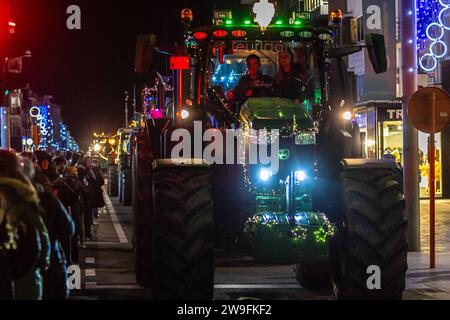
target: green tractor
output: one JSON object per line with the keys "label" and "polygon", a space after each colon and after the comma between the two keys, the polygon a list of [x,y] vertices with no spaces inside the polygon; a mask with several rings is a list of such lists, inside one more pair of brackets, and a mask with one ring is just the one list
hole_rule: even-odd
{"label": "green tractor", "polygon": [[117,197],[118,195],[118,167],[116,162],[115,153],[116,152],[113,152],[108,155],[108,165],[107,169],[108,185],[108,195],[111,197]]}
{"label": "green tractor", "polygon": [[122,205],[127,206],[131,206],[132,188],[131,166],[130,151],[130,142],[129,140],[132,129],[128,128],[124,129],[119,129],[118,132],[117,155],[118,175],[118,193],[119,201]]}
{"label": "green tractor", "polygon": [[[221,246],[229,249],[247,247],[255,259],[265,263],[292,264],[301,285],[312,287],[331,282],[338,299],[400,299],[404,290],[407,265],[406,222],[401,169],[392,161],[361,159],[360,130],[351,117],[351,109],[343,102],[348,96],[343,58],[365,46],[338,46],[335,41],[340,20],[335,18],[329,23],[292,19],[291,23],[277,22],[264,27],[246,19],[235,21],[228,12],[216,12],[214,26],[186,30],[186,52],[189,70],[178,70],[175,92],[173,118],[147,119],[145,128],[132,136],[132,160],[134,240],[136,255],[136,273],[138,283],[149,288],[156,299],[212,299],[214,288],[214,249]],[[245,58],[252,53],[260,58],[262,72],[276,78],[279,71],[279,52],[291,51],[306,68],[310,76],[310,90],[304,90],[302,100],[273,96],[251,97],[241,104],[225,92],[235,89],[238,80],[246,73]],[[383,36],[368,35],[366,42],[375,71],[379,73],[387,70]],[[381,269],[381,288],[372,291],[368,286],[369,270],[375,266]],[[184,152],[176,157],[181,141],[194,153]],[[240,136],[227,135],[231,129]],[[275,161],[264,161],[262,154]],[[230,140],[234,150],[227,150]],[[207,149],[214,162],[207,159]],[[272,135],[272,130],[278,130],[278,135]]]}

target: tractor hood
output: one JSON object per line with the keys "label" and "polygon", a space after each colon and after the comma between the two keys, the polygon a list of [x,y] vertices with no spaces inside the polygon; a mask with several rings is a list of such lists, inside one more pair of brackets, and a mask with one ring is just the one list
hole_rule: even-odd
{"label": "tractor hood", "polygon": [[246,103],[241,107],[240,118],[246,125],[255,127],[280,128],[280,122],[285,122],[292,125],[294,119],[301,129],[309,129],[313,127],[313,121],[302,104],[299,104],[290,99],[278,98],[251,98],[246,101]]}

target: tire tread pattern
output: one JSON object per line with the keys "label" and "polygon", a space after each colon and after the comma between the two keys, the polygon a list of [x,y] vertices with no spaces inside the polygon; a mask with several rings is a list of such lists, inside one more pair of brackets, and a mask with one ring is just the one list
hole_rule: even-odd
{"label": "tire tread pattern", "polygon": [[156,299],[208,300],[212,299],[214,282],[214,218],[209,169],[193,167],[170,167],[161,169],[154,174],[153,178],[154,184],[154,247],[153,251],[154,273],[152,284],[152,294]]}
{"label": "tire tread pattern", "polygon": [[[407,250],[408,246],[406,237],[407,221],[405,216],[402,177],[400,170],[380,168],[363,169],[359,168],[346,171],[341,174],[341,179],[343,187],[344,215],[344,241],[339,243],[344,244],[339,250],[345,250],[346,262],[346,271],[341,270],[341,276],[337,284],[337,297],[345,299],[401,299],[405,286],[405,279],[407,268]],[[368,290],[367,285],[367,267],[371,265],[378,265],[381,270],[381,290]]]}

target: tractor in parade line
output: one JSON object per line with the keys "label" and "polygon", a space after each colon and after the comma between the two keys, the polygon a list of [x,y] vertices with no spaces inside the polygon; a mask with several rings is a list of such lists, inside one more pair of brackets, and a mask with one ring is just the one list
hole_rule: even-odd
{"label": "tractor in parade line", "polygon": [[134,128],[131,127],[127,128],[120,128],[114,136],[109,137],[108,142],[110,146],[110,151],[107,155],[108,194],[112,197],[118,197],[120,203],[125,206],[131,206],[131,195],[132,191],[131,178],[130,147],[130,135]]}
{"label": "tractor in parade line", "polygon": [[[312,20],[305,13],[294,13],[290,19],[264,19],[257,10],[255,19],[234,19],[230,11],[214,11],[214,25],[191,29],[192,11],[184,9],[181,17],[186,25],[184,55],[173,62],[176,73],[173,110],[163,110],[164,117],[147,118],[143,128],[134,131],[130,138],[133,221],[133,240],[136,257],[135,267],[138,284],[150,288],[156,299],[212,299],[214,288],[214,254],[217,247],[238,250],[246,246],[254,259],[269,264],[292,264],[301,286],[312,287],[331,283],[338,299],[402,299],[407,265],[406,220],[401,170],[394,161],[362,159],[359,127],[352,118],[352,109],[348,104],[349,88],[344,58],[367,47],[375,73],[386,72],[387,64],[384,36],[374,34],[366,35],[366,45],[338,44],[340,25],[345,22],[340,11],[333,11],[329,17]],[[231,164],[209,163],[195,156],[172,157],[173,149],[179,141],[172,134],[181,128],[193,136],[198,133],[198,122],[204,125],[201,134],[207,129],[226,137],[226,129],[241,129],[244,135],[244,158],[250,148],[269,148],[277,144],[278,171],[265,164],[246,160]],[[240,105],[226,92],[234,90],[240,77],[246,74],[245,58],[252,54],[259,56],[262,72],[275,78],[279,70],[279,52],[287,52],[306,68],[311,82],[300,101],[276,96],[250,97]],[[381,289],[373,290],[367,287],[368,272],[373,265],[381,269]],[[260,139],[253,134],[254,130],[270,131],[279,130],[278,140]],[[234,161],[240,152],[235,148]]]}
{"label": "tractor in parade line", "polygon": [[131,173],[130,144],[130,135],[133,129],[129,128],[123,128],[118,130],[117,134],[118,138],[117,148],[117,159],[118,181],[118,193],[119,203],[125,206],[131,206],[132,188]]}

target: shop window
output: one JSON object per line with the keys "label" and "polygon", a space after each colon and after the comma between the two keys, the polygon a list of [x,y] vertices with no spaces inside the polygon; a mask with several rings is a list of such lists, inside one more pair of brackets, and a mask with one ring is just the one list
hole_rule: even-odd
{"label": "shop window", "polygon": [[375,112],[374,108],[364,108],[359,109],[355,110],[356,114],[356,119],[360,130],[362,147],[363,157],[364,158],[376,159],[376,119]]}
{"label": "shop window", "polygon": [[[429,197],[429,178],[430,166],[428,160],[428,141],[429,135],[424,133],[419,132],[419,159],[420,181],[420,197],[425,198]],[[435,161],[436,196],[441,197],[442,195],[442,161],[441,134],[435,135],[436,143],[436,163]]]}
{"label": "shop window", "polygon": [[383,140],[381,145],[380,143],[380,152],[381,158],[390,158],[394,159],[399,163],[403,163],[403,129],[401,121],[385,121],[380,124],[382,124]]}
{"label": "shop window", "polygon": [[[380,146],[380,152],[381,158],[390,158],[395,159],[398,163],[403,164],[403,129],[401,121],[385,121],[380,123],[382,134],[382,140]],[[421,132],[419,132],[419,163],[420,183],[419,185],[421,198],[429,198],[429,168],[428,155],[428,139],[429,135]],[[441,134],[436,134],[436,160],[435,164],[436,180],[436,197],[442,197],[442,175]]]}

